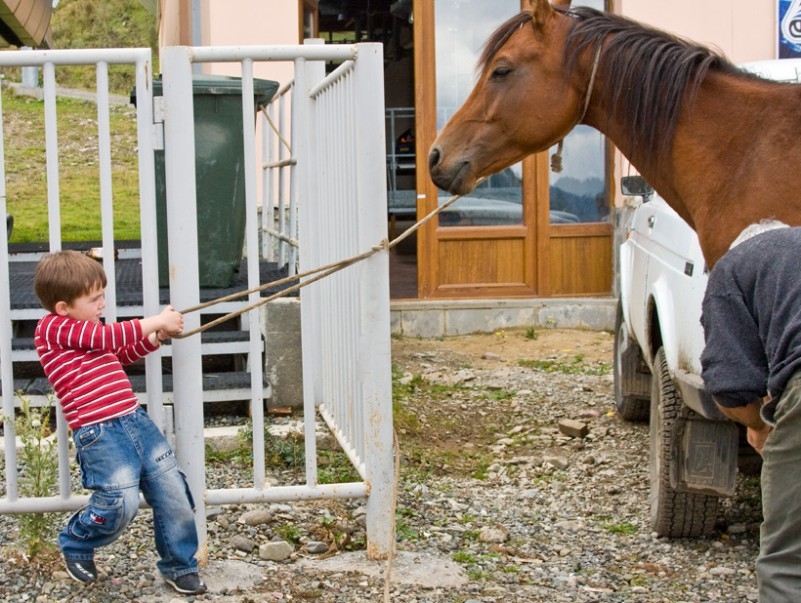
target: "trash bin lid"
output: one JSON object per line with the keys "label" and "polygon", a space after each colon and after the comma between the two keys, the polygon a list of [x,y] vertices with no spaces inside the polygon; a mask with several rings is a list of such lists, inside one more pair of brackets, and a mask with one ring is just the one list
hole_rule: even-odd
{"label": "trash bin lid", "polygon": [[[193,95],[240,95],[242,90],[242,80],[238,77],[220,75],[200,74],[193,76]],[[278,82],[254,77],[253,81],[254,97],[257,104],[268,104],[278,89]],[[152,83],[153,89],[153,96],[163,96],[162,79],[154,79]],[[130,94],[130,102],[136,106],[136,86]]]}

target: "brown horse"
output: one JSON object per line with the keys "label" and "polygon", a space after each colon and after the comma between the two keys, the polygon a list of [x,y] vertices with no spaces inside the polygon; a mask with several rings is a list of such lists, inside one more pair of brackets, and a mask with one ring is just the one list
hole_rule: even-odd
{"label": "brown horse", "polygon": [[615,15],[584,8],[548,5],[547,0],[531,0],[531,7],[500,26],[487,41],[479,63],[480,77],[469,97],[438,134],[429,154],[430,176],[439,187],[457,195],[469,192],[480,178],[499,171],[530,154],[550,148],[579,123],[589,124],[604,133],[666,200],[696,230],[708,265],[712,266],[746,225],[771,216],[793,225],[801,225],[801,170],[794,166],[801,156],[801,86],[767,81],[745,73],[711,50]]}

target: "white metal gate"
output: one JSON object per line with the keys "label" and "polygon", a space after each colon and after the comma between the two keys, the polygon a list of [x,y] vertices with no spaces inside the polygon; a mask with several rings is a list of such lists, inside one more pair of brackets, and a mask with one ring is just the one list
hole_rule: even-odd
{"label": "white metal gate", "polygon": [[[297,46],[166,48],[162,50],[164,141],[170,269],[170,302],[178,309],[198,306],[197,232],[193,111],[193,63],[230,62],[241,64],[247,226],[246,239],[248,287],[258,287],[260,253],[256,185],[260,172],[256,163],[254,123],[253,63],[260,61],[293,61],[296,70],[292,100],[292,180],[297,183],[300,272],[365,252],[386,238],[386,203],[383,113],[383,60],[381,44],[329,46],[312,44]],[[394,481],[393,461],[388,274],[388,253],[383,249],[367,259],[305,288],[301,291],[306,482],[299,486],[269,486],[265,481],[263,393],[261,357],[261,316],[258,308],[248,312],[254,457],[252,488],[207,490],[204,483],[203,400],[200,341],[197,337],[173,340],[174,422],[163,411],[159,358],[152,358],[147,369],[147,409],[165,430],[173,423],[176,451],[196,499],[210,504],[249,503],[337,497],[366,497],[368,553],[377,558],[388,555],[395,538],[390,532]],[[155,208],[153,177],[153,140],[159,140],[160,125],[153,125],[149,51],[134,51],[123,56],[137,65],[140,185],[142,204],[142,257],[144,278],[144,315],[158,311],[158,290],[156,240],[144,241],[148,232],[155,238]],[[70,492],[66,425],[59,418],[60,494],[44,499],[20,499],[13,471],[8,471],[5,487],[0,490],[0,513],[77,509],[86,499]],[[362,478],[362,482],[324,485],[317,483],[315,417],[322,415]],[[45,102],[54,105],[54,79],[49,74],[60,61],[98,63],[98,81],[102,84],[103,65],[115,51],[39,51],[1,54],[0,65],[8,54],[20,65],[41,65],[45,71]],[[0,331],[0,382],[13,383],[10,304],[7,293],[0,295]],[[5,421],[5,467],[16,467],[12,423]],[[0,288],[8,291],[8,246],[0,234]],[[3,414],[13,415],[15,400],[3,387]],[[104,246],[113,244],[113,232],[104,211]],[[191,312],[185,319],[186,331],[200,327],[199,315]],[[196,515],[202,541],[206,532],[205,513]],[[325,75],[325,61],[342,63],[330,76]],[[51,248],[58,248],[59,235],[51,225]],[[252,292],[246,302],[258,305],[259,292]],[[57,204],[57,185],[51,202]],[[103,105],[99,84],[99,112]]]}

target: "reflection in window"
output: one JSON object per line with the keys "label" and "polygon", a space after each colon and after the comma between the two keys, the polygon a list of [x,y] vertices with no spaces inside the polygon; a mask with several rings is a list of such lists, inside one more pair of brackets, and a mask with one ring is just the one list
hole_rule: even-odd
{"label": "reflection in window", "polygon": [[[496,0],[492,2],[479,2],[468,0],[436,0],[435,9],[437,117],[437,130],[441,129],[466,99],[475,84],[475,69],[483,44],[495,29],[508,18],[520,11],[520,0]],[[440,215],[440,226],[506,225],[522,223],[522,192],[521,165],[518,164],[490,177],[472,192],[458,200]],[[440,203],[450,198],[446,192],[440,190]]]}
{"label": "reflection in window", "polygon": [[[609,220],[609,202],[606,195],[605,176],[605,147],[603,134],[589,126],[579,125],[564,140],[562,154],[562,171],[558,173],[550,171],[550,224],[594,222],[604,222]],[[556,145],[548,152],[551,157],[556,151]]]}
{"label": "reflection in window", "polygon": [[[605,144],[603,134],[588,126],[580,125],[570,132],[563,142],[562,161],[562,169],[560,173],[550,172],[550,224],[561,224],[595,222],[608,222],[610,213],[605,182]],[[572,6],[587,6],[600,10],[605,10],[605,0],[573,0]],[[548,153],[552,157],[556,150],[556,145]]]}

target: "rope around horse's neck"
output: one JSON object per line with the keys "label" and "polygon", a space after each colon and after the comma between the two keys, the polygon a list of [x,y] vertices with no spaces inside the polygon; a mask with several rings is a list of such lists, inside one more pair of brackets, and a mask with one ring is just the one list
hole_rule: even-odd
{"label": "rope around horse's neck", "polygon": [[[584,99],[583,110],[571,129],[571,130],[577,125],[582,122],[588,109],[594,87],[602,46],[599,44],[596,50],[587,91]],[[559,174],[562,170],[562,152],[564,144],[564,138],[559,140],[556,153],[551,158],[551,170]]]}
{"label": "rope around horse's neck", "polygon": [[[384,239],[369,250],[346,259],[335,262],[313,269],[212,300],[181,310],[182,314],[195,312],[223,302],[234,300],[244,296],[308,277],[312,277],[305,280],[221,317],[192,330],[173,336],[173,339],[182,339],[205,331],[217,325],[239,316],[276,299],[285,296],[353,264],[365,259],[384,249],[389,250],[397,245],[460,198],[463,195],[454,195],[441,205],[436,208],[406,231],[391,241]],[[479,184],[485,179],[480,179],[475,185]]]}

